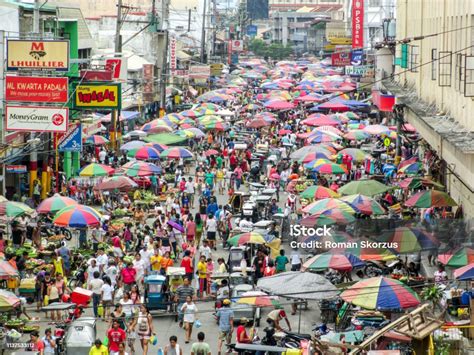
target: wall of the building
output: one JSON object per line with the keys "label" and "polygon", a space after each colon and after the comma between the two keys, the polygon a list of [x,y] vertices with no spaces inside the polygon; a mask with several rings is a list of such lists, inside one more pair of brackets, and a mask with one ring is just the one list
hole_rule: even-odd
{"label": "wall of the building", "polygon": [[[454,30],[474,25],[474,2],[470,0],[426,0],[422,1],[401,0],[397,1],[397,39],[439,33],[439,35],[410,43],[419,46],[419,56],[414,60],[410,62],[410,53],[408,67],[411,63],[415,67],[423,63],[429,63],[432,59],[432,50],[457,52],[469,55],[474,54],[474,47],[462,50],[474,44],[473,29],[469,28],[453,31]],[[414,85],[417,93],[424,101],[430,103],[435,102],[438,108],[448,114],[468,130],[473,130],[472,115],[474,111],[474,101],[469,97],[465,97],[458,87],[455,77],[455,56],[453,54],[451,68],[452,72],[451,85],[441,88],[438,75],[439,67],[437,62],[416,68],[416,72],[405,72],[399,76],[401,84]],[[416,118],[413,114],[409,114],[407,118],[420,132],[427,141],[447,163],[449,168],[456,174],[451,174],[448,168],[448,190],[456,200],[462,203],[465,211],[469,216],[474,216],[474,194],[470,191],[474,190],[474,154],[465,154],[443,138],[439,134]],[[401,73],[408,70],[397,66],[396,72]],[[432,78],[432,69],[436,69],[436,75]],[[398,46],[397,57],[401,56],[400,50]],[[456,175],[464,181],[460,182]]]}

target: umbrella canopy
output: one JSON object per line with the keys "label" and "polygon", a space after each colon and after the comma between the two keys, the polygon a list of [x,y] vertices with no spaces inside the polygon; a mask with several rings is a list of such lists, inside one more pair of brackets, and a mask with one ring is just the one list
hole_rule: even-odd
{"label": "umbrella canopy", "polygon": [[304,213],[312,214],[316,214],[331,209],[339,209],[346,212],[354,214],[356,212],[353,207],[352,207],[347,203],[338,199],[334,198],[326,198],[313,202],[302,209]]}
{"label": "umbrella canopy", "polygon": [[332,162],[326,159],[317,159],[312,161],[311,161],[305,164],[304,165],[305,168],[310,169],[314,169],[319,166],[323,164],[331,163]]}
{"label": "umbrella canopy", "polygon": [[390,133],[390,129],[386,126],[382,125],[376,125],[378,124],[374,125],[369,125],[364,128],[363,127],[364,131],[372,135],[377,135],[388,134]]}
{"label": "umbrella canopy", "polygon": [[210,122],[203,123],[204,129],[209,130],[221,131],[222,132],[227,130],[228,128],[228,127],[225,123],[217,121],[208,121]]}
{"label": "umbrella canopy", "polygon": [[[355,246],[351,245],[346,248],[336,248],[336,249],[350,253],[356,256],[360,259],[366,261],[387,261],[392,260],[397,258],[397,255],[395,255],[393,250],[390,250],[385,248],[371,247],[370,243],[374,243],[368,239],[363,239],[358,241]],[[364,242],[365,244],[361,243]]]}
{"label": "umbrella canopy", "polygon": [[309,126],[336,126],[341,124],[341,122],[333,118],[323,115],[321,115],[317,116],[311,116],[300,123]]}
{"label": "umbrella canopy", "polygon": [[381,183],[375,180],[359,180],[355,181],[352,181],[338,189],[338,192],[344,195],[352,195],[359,194],[371,197],[385,192],[392,188]]}
{"label": "umbrella canopy", "polygon": [[147,132],[140,130],[133,130],[124,135],[123,138],[130,138],[134,137],[137,138],[141,138],[147,136]]}
{"label": "umbrella canopy", "polygon": [[237,246],[249,243],[250,244],[263,244],[266,242],[264,238],[261,234],[254,232],[247,232],[249,233],[245,233],[239,234],[231,238],[227,241],[228,244],[233,246]]}
{"label": "umbrella canopy", "polygon": [[0,289],[0,311],[2,312],[6,312],[10,311],[15,307],[19,305],[20,305],[21,301],[19,297],[17,296],[12,292],[5,290]]}
{"label": "umbrella canopy", "polygon": [[270,122],[267,121],[262,118],[257,118],[255,119],[254,119],[248,123],[247,127],[252,128],[260,128],[268,126],[270,126]]}
{"label": "umbrella canopy", "polygon": [[327,102],[317,106],[318,109],[325,110],[329,110],[341,112],[350,110],[351,109],[350,106],[348,106],[342,103],[336,102]]}
{"label": "umbrella canopy", "polygon": [[316,213],[304,218],[300,222],[300,224],[307,227],[323,226],[336,224],[341,225],[346,225],[355,222],[355,217],[351,213],[337,208],[333,208],[320,212]]}
{"label": "umbrella canopy", "polygon": [[102,136],[98,135],[94,135],[87,137],[87,138],[85,142],[87,144],[100,145],[104,145],[109,143],[109,140],[106,138]]}
{"label": "umbrella canopy", "polygon": [[334,163],[325,163],[317,166],[313,168],[313,171],[319,172],[321,174],[347,174],[348,172],[346,168],[342,165]]}
{"label": "umbrella canopy", "polygon": [[397,173],[400,174],[413,175],[417,175],[420,171],[422,167],[420,162],[414,162],[414,163],[406,165],[403,166],[398,169]]}
{"label": "umbrella canopy", "polygon": [[252,103],[246,105],[241,109],[248,111],[252,111],[257,110],[261,108],[262,108],[262,106],[258,104]]}
{"label": "umbrella canopy", "polygon": [[287,110],[295,108],[295,106],[293,103],[281,100],[273,100],[269,101],[264,104],[266,108],[276,110]]}
{"label": "umbrella canopy", "polygon": [[466,247],[461,248],[438,255],[438,261],[447,266],[454,267],[460,267],[465,266],[469,264],[474,263],[474,249]]}
{"label": "umbrella canopy", "polygon": [[310,186],[303,191],[300,195],[301,198],[313,199],[334,198],[339,197],[338,193],[328,188],[318,185],[312,185],[314,186]]}
{"label": "umbrella canopy", "polygon": [[151,159],[156,160],[160,158],[160,152],[153,147],[151,146],[146,146],[146,145],[142,147],[137,149],[130,150],[127,155],[130,157],[133,157],[140,160],[146,160]]}
{"label": "umbrella canopy", "polygon": [[169,148],[163,151],[160,155],[161,158],[166,159],[178,159],[182,158],[184,159],[189,158],[193,158],[193,155],[188,149],[180,147],[172,147],[174,148]]}
{"label": "umbrella canopy", "polygon": [[140,148],[146,144],[146,142],[137,140],[133,140],[135,141],[131,141],[124,144],[120,147],[120,150],[125,151],[127,151]]}
{"label": "umbrella canopy", "polygon": [[167,223],[169,225],[173,228],[183,233],[185,231],[183,226],[179,224],[174,221],[170,220],[168,220]]}
{"label": "umbrella canopy", "polygon": [[54,194],[53,196],[42,201],[36,209],[38,213],[44,214],[55,213],[67,206],[74,205],[78,205],[77,201],[74,200],[68,197],[62,196],[58,194]]}
{"label": "umbrella canopy", "polygon": [[417,193],[408,199],[405,203],[406,206],[413,207],[423,208],[438,207],[457,206],[457,203],[445,192],[440,191],[436,190],[425,190]]}
{"label": "umbrella canopy", "polygon": [[369,215],[382,215],[386,213],[385,209],[376,201],[372,198],[364,195],[358,194],[354,194],[356,195],[351,195],[342,197],[341,200],[346,202],[356,209],[356,211],[362,214]]}
{"label": "umbrella canopy", "polygon": [[[327,149],[325,145],[309,145],[301,148],[290,154],[290,159],[295,160],[301,159],[307,155],[311,153],[320,152],[324,154],[330,155],[333,153],[328,149]],[[308,161],[313,160],[312,158]]]}
{"label": "umbrella canopy", "polygon": [[361,162],[365,160],[366,158],[370,158],[370,154],[367,153],[360,149],[354,148],[347,148],[340,151],[339,154],[351,156],[353,160],[357,162]]}
{"label": "umbrella canopy", "polygon": [[340,271],[350,271],[355,268],[361,267],[365,265],[365,263],[357,257],[349,253],[338,254],[340,253],[326,252],[328,253],[319,254],[314,256],[305,262],[302,266],[302,271],[323,271],[329,268]]}
{"label": "umbrella canopy", "polygon": [[151,163],[137,161],[135,162],[130,162],[123,165],[122,168],[124,174],[130,177],[141,177],[148,176],[156,174],[160,174],[162,170],[161,167]]}
{"label": "umbrella canopy", "polygon": [[308,136],[307,141],[308,142],[312,144],[317,143],[327,143],[335,141],[343,138],[330,132],[326,132],[316,131],[317,132],[313,132]]}
{"label": "umbrella canopy", "polygon": [[470,263],[470,264],[455,270],[453,274],[456,279],[463,281],[471,280],[474,279],[474,263]]}
{"label": "umbrella canopy", "polygon": [[415,189],[419,188],[423,186],[436,187],[434,188],[441,189],[445,187],[441,184],[430,179],[421,177],[410,177],[405,179],[398,183],[398,187],[399,186],[404,189]]}
{"label": "umbrella canopy", "polygon": [[390,278],[382,277],[375,277],[369,279],[361,280],[350,287],[341,294],[341,298],[345,301],[361,307],[365,309],[388,310],[392,310],[405,309],[415,307],[420,304],[420,300],[418,296],[411,288],[399,281]]}
{"label": "umbrella canopy", "polygon": [[133,180],[126,176],[113,176],[105,179],[94,187],[94,190],[103,191],[111,191],[116,190],[125,191],[129,190],[138,186]]}
{"label": "umbrella canopy", "polygon": [[261,291],[247,291],[240,295],[240,296],[236,301],[236,303],[241,304],[245,304],[254,306],[259,307],[269,307],[273,306],[277,307],[281,305],[280,304],[277,296],[271,296]]}
{"label": "umbrella canopy", "polygon": [[74,205],[63,208],[62,210],[58,211],[53,220],[53,224],[58,226],[76,228],[85,228],[91,226],[99,226],[101,222],[101,215],[94,209],[88,206],[80,205]]}
{"label": "umbrella canopy", "polygon": [[0,279],[8,279],[13,278],[19,276],[19,275],[18,271],[7,261],[3,260],[1,261],[0,262]]}
{"label": "umbrella canopy", "polygon": [[169,147],[163,144],[157,143],[146,143],[145,146],[149,146],[152,147],[160,153],[166,149],[170,148]]}
{"label": "umbrella canopy", "polygon": [[321,159],[329,161],[330,159],[331,153],[324,150],[308,153],[301,158],[296,160],[300,163],[308,163],[312,161],[320,160]]}
{"label": "umbrella canopy", "polygon": [[425,230],[420,228],[398,227],[393,230],[387,232],[382,235],[377,237],[378,240],[391,243],[391,245],[397,245],[394,250],[401,254],[408,253],[437,248],[440,243]]}
{"label": "umbrella canopy", "polygon": [[271,294],[296,299],[315,300],[330,299],[335,297],[339,294],[337,288],[332,284],[323,276],[314,273],[302,272],[293,272],[291,271],[278,274],[273,276],[261,278],[258,280],[257,287],[262,290]]}
{"label": "umbrella canopy", "polygon": [[214,155],[218,155],[220,154],[217,150],[213,149],[207,149],[209,150],[205,151],[205,155],[209,157],[210,156]]}
{"label": "umbrella canopy", "polygon": [[156,143],[158,143],[168,145],[173,144],[180,143],[186,140],[187,138],[175,134],[169,133],[159,133],[161,134],[157,134],[149,135],[143,139],[147,142]]}
{"label": "umbrella canopy", "polygon": [[82,168],[79,174],[80,176],[91,177],[107,176],[113,174],[115,170],[111,167],[104,164],[92,163]]}
{"label": "umbrella canopy", "polygon": [[0,203],[0,215],[5,216],[11,218],[19,217],[19,216],[27,214],[30,215],[34,213],[35,212],[32,208],[25,204],[20,202],[8,201]]}
{"label": "umbrella canopy", "polygon": [[344,138],[348,140],[353,140],[355,141],[364,140],[370,137],[370,134],[364,131],[365,130],[355,129],[357,130],[352,130],[347,133],[343,135],[343,139]]}

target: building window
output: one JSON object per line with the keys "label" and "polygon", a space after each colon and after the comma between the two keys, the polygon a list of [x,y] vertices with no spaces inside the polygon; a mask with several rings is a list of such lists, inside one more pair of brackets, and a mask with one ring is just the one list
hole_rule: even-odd
{"label": "building window", "polygon": [[464,93],[464,97],[474,97],[474,56],[472,55],[466,55],[464,58],[465,62],[464,66],[465,70]]}
{"label": "building window", "polygon": [[437,49],[432,49],[431,54],[431,65],[432,63],[431,70],[431,80],[436,80],[437,76],[437,55]]}
{"label": "building window", "polygon": [[380,7],[381,5],[381,0],[369,0],[368,5],[370,7]]}
{"label": "building window", "polygon": [[418,64],[419,50],[419,46],[411,45],[410,47],[409,64],[409,68],[410,72],[418,72]]}
{"label": "building window", "polygon": [[465,62],[464,55],[460,53],[457,53],[455,59],[455,90],[457,91],[464,92],[464,80],[465,82],[464,73],[464,68]]}
{"label": "building window", "polygon": [[447,87],[451,86],[452,70],[452,51],[440,51],[438,58],[438,85],[441,87]]}

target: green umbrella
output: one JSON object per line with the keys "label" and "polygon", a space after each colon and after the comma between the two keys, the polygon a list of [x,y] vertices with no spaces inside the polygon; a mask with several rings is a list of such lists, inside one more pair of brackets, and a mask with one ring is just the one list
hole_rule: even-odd
{"label": "green umbrella", "polygon": [[8,201],[0,203],[0,215],[5,215],[8,217],[14,218],[20,216],[24,214],[33,214],[34,210],[24,203],[11,201]]}
{"label": "green umbrella", "polygon": [[359,194],[371,197],[385,192],[393,188],[388,186],[387,186],[375,180],[358,180],[356,181],[352,181],[338,189],[338,192],[344,195],[352,195]]}
{"label": "green umbrella", "polygon": [[162,133],[158,134],[150,135],[143,139],[147,142],[156,143],[168,145],[182,142],[186,140],[187,138],[175,134],[169,133]]}

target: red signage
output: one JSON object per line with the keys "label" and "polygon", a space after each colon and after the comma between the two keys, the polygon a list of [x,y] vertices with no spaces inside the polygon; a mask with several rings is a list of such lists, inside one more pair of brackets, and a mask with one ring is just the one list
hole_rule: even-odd
{"label": "red signage", "polygon": [[171,74],[174,75],[175,75],[177,67],[177,50],[176,46],[177,42],[175,38],[171,38],[170,41],[170,64]]}
{"label": "red signage", "polygon": [[396,99],[394,95],[388,94],[384,94],[377,90],[373,90],[372,93],[372,101],[374,105],[378,107],[380,111],[388,112],[392,112],[393,111],[393,107],[396,103]]}
{"label": "red signage", "polygon": [[352,48],[364,48],[364,0],[353,0],[352,5]]}
{"label": "red signage", "polygon": [[87,81],[112,81],[113,75],[113,71],[111,70],[81,70],[80,73],[81,78],[82,78]]}
{"label": "red signage", "polygon": [[351,64],[351,57],[349,52],[341,52],[337,53],[333,53],[331,56],[332,66],[347,66]]}
{"label": "red signage", "polygon": [[112,71],[112,78],[115,79],[119,79],[120,77],[121,70],[122,60],[121,58],[109,58],[111,59],[106,59],[105,63],[105,67],[107,71]]}
{"label": "red signage", "polygon": [[54,77],[6,76],[5,91],[5,97],[6,101],[33,102],[56,103],[66,103],[68,100],[68,78]]}

